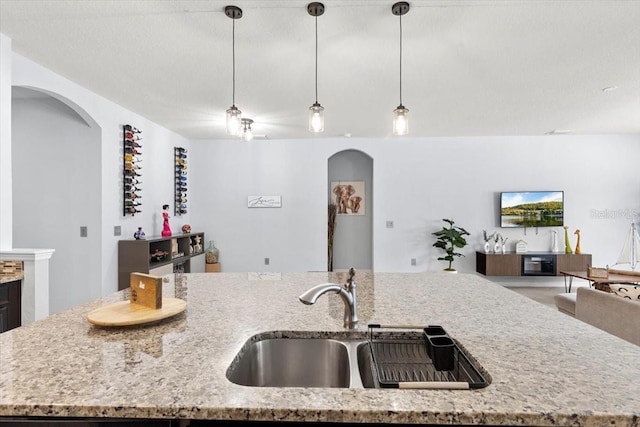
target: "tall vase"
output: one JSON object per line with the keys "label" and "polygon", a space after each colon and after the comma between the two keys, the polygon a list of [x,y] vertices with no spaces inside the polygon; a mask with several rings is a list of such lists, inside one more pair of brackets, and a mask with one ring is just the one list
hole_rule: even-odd
{"label": "tall vase", "polygon": [[551,240],[550,251],[554,253],[559,252],[558,245],[557,236],[557,232],[556,230],[552,230],[551,233]]}
{"label": "tall vase", "polygon": [[215,247],[214,242],[212,241],[211,240],[209,246],[205,252],[205,260],[206,264],[214,264],[219,262],[219,251],[217,247]]}
{"label": "tall vase", "polygon": [[568,232],[568,226],[564,226],[565,244],[565,253],[567,254],[571,254],[573,253],[569,239]]}
{"label": "tall vase", "polygon": [[488,242],[490,241],[485,241],[484,246],[484,252],[486,253],[490,253],[491,247],[490,243]]}
{"label": "tall vase", "polygon": [[501,251],[502,245],[498,242],[496,242],[494,246],[494,253],[498,254],[502,252]]}

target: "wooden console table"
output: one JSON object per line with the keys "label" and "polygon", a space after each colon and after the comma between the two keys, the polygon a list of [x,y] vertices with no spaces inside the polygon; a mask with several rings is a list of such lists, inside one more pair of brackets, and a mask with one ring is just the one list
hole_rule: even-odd
{"label": "wooden console table", "polygon": [[586,269],[585,271],[559,271],[564,276],[565,286],[565,293],[570,293],[572,285],[573,278],[580,278],[588,281],[590,287],[599,285],[620,284],[636,284],[640,282],[640,276],[621,274],[609,273],[607,278],[596,277],[588,276]]}
{"label": "wooden console table", "polygon": [[[586,271],[591,264],[592,257],[591,254],[572,254],[545,252],[532,252],[522,253],[508,252],[504,254],[487,253],[476,251],[476,271],[481,274],[488,276],[560,276],[562,271]],[[546,266],[538,273],[526,270],[525,264],[533,258],[543,258]]]}

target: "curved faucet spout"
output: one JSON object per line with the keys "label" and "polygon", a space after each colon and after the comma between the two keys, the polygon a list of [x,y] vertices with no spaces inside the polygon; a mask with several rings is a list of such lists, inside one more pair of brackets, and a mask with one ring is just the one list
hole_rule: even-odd
{"label": "curved faucet spout", "polygon": [[[345,290],[341,285],[330,283],[326,283],[315,286],[299,296],[300,301],[305,304],[310,305],[315,304],[318,298],[322,295],[328,292],[335,292],[341,295],[344,300],[345,296],[342,294],[347,292]],[[346,297],[349,297],[350,299],[350,295]]]}
{"label": "curved faucet spout", "polygon": [[356,293],[356,284],[351,278],[347,285],[343,286],[332,283],[326,283],[315,286],[299,296],[299,300],[303,303],[307,305],[315,304],[318,298],[324,294],[330,292],[338,293],[343,301],[345,306],[344,313],[344,327],[351,329],[355,327],[358,323]]}

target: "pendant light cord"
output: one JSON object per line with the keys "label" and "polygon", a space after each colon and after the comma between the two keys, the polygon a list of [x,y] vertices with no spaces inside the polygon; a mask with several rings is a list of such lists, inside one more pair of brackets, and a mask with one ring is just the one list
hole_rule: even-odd
{"label": "pendant light cord", "polygon": [[315,102],[317,105],[318,101],[318,35],[317,16],[315,16]]}
{"label": "pendant light cord", "polygon": [[232,19],[232,74],[232,105],[235,106],[235,19]]}
{"label": "pendant light cord", "polygon": [[399,72],[400,76],[399,81],[400,103],[401,106],[402,104],[402,43],[403,39],[402,22],[402,16],[400,13],[399,17],[400,39],[400,43],[399,64]]}

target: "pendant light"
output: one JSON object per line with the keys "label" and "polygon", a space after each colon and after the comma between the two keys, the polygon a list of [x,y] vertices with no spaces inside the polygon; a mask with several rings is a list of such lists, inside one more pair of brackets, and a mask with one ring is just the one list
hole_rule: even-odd
{"label": "pendant light", "polygon": [[252,119],[247,118],[243,118],[241,119],[242,129],[242,139],[245,141],[251,141],[253,138],[253,133],[251,125],[252,125],[253,121]]}
{"label": "pendant light", "polygon": [[397,16],[399,16],[400,30],[400,40],[399,69],[400,73],[399,82],[400,105],[393,111],[393,135],[406,135],[408,132],[408,114],[409,110],[402,104],[402,38],[403,34],[402,29],[402,16],[409,12],[410,6],[408,2],[397,2],[392,7],[392,13]]}
{"label": "pendant light", "polygon": [[241,121],[241,112],[235,104],[235,20],[242,18],[242,10],[236,6],[231,5],[224,7],[225,15],[233,20],[232,41],[232,82],[233,86],[232,91],[232,106],[226,110],[226,127],[228,135],[239,136],[242,130]]}
{"label": "pendant light", "polygon": [[324,132],[324,108],[318,102],[318,40],[317,17],[322,15],[325,9],[323,4],[319,2],[312,2],[307,5],[307,10],[309,14],[315,18],[315,101],[312,106],[309,107],[309,131],[316,133]]}

